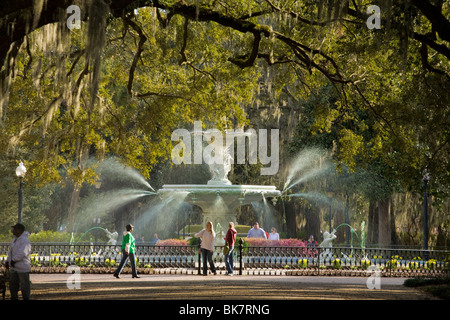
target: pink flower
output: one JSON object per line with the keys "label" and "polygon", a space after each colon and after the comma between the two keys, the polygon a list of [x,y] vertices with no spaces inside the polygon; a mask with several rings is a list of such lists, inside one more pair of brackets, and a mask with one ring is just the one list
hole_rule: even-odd
{"label": "pink flower", "polygon": [[171,239],[164,239],[166,240],[162,240],[158,241],[156,245],[159,246],[185,246],[189,244],[188,241],[189,240]]}
{"label": "pink flower", "polygon": [[252,238],[245,238],[246,242],[248,242],[250,246],[255,247],[305,247],[305,246],[304,242],[298,239],[294,239],[290,238],[291,239],[273,240],[258,239]]}

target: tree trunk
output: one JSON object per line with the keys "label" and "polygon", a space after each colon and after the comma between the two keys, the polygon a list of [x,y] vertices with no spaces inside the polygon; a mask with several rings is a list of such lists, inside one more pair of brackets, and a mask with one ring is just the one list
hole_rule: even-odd
{"label": "tree trunk", "polygon": [[[75,217],[77,212],[81,190],[81,186],[74,184],[74,188],[72,192],[69,212],[68,219],[68,223],[67,228],[68,232],[76,232],[75,223]],[[89,157],[89,145],[84,143],[80,140],[79,154],[78,159],[78,167],[81,171],[85,170],[86,165]]]}
{"label": "tree trunk", "polygon": [[310,235],[313,235],[316,240],[320,238],[320,221],[319,214],[314,210],[310,208],[304,207],[305,212],[306,222],[307,237],[308,239]]}
{"label": "tree trunk", "polygon": [[369,207],[369,211],[367,233],[367,237],[368,243],[373,244],[378,243],[378,209],[375,201],[370,201]]}
{"label": "tree trunk", "polygon": [[[340,225],[345,222],[344,212],[345,211],[337,209],[339,210],[333,208],[333,226],[331,231],[333,231],[333,229],[335,229]],[[335,241],[335,243],[339,243],[344,244],[346,240],[345,235],[345,230],[349,228],[346,226],[341,226],[337,231],[335,234],[337,237]]]}
{"label": "tree trunk", "polygon": [[391,211],[390,218],[390,222],[391,240],[391,244],[396,245],[398,244],[398,240],[396,230],[395,214],[394,207],[394,201],[391,201],[391,206],[390,213]]}
{"label": "tree trunk", "polygon": [[377,202],[378,204],[378,244],[381,246],[387,246],[391,245],[391,198],[389,197]]}
{"label": "tree trunk", "polygon": [[296,236],[297,229],[296,224],[297,226],[296,217],[296,206],[294,202],[292,201],[285,201],[285,211],[286,227],[287,237],[290,238],[295,238]]}
{"label": "tree trunk", "polygon": [[75,218],[78,207],[79,200],[81,188],[74,186],[73,190],[71,195],[70,206],[68,217],[67,231],[70,232],[76,232],[75,225]]}

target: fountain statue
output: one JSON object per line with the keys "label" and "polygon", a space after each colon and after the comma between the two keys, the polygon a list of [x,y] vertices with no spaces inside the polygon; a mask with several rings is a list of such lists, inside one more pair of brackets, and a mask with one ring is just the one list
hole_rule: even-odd
{"label": "fountain statue", "polygon": [[118,233],[116,232],[111,232],[107,230],[109,229],[105,229],[106,235],[107,233],[108,240],[108,244],[115,245],[116,245],[118,236]]}
{"label": "fountain statue", "polygon": [[334,230],[330,233],[326,230],[323,234],[324,239],[322,242],[319,246],[319,247],[326,248],[319,256],[319,260],[322,262],[327,259],[331,259],[332,257],[332,251],[328,248],[332,248],[332,241],[337,238],[336,237],[335,232],[336,234],[336,229],[332,229]]}
{"label": "fountain statue", "polygon": [[[250,133],[242,132],[233,132],[232,134],[228,133],[226,142],[216,145],[214,151],[214,156],[204,153],[204,159],[210,170],[211,178],[206,184],[177,184],[165,185],[157,192],[162,198],[170,196],[177,193],[186,195],[184,201],[200,207],[203,213],[203,225],[208,221],[212,221],[214,225],[219,224],[225,227],[230,221],[236,223],[237,208],[251,203],[273,197],[278,197],[282,194],[277,190],[275,186],[251,185],[234,185],[229,181],[227,176],[231,169],[233,158],[230,151],[234,149],[234,138],[245,138]],[[201,132],[206,135],[208,132]]]}
{"label": "fountain statue", "polygon": [[206,161],[209,165],[209,167],[212,177],[207,183],[213,185],[220,184],[218,185],[224,184],[231,185],[231,183],[227,177],[228,174],[231,170],[231,166],[233,159],[231,155],[227,146],[216,150],[217,154],[215,156],[223,160],[217,164],[209,155],[206,155]]}

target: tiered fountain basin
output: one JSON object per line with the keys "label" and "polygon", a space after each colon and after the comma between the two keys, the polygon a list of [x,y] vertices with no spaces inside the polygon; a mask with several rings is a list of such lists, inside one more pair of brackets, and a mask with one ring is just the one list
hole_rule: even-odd
{"label": "tiered fountain basin", "polygon": [[202,209],[203,213],[203,224],[209,221],[213,222],[214,227],[218,223],[226,228],[231,220],[236,224],[236,219],[237,209],[241,206],[250,204],[256,201],[265,201],[269,198],[276,198],[281,196],[281,192],[274,186],[250,185],[234,185],[220,182],[212,183],[211,181],[206,184],[164,185],[158,192],[162,197],[177,193],[186,193],[185,201]]}

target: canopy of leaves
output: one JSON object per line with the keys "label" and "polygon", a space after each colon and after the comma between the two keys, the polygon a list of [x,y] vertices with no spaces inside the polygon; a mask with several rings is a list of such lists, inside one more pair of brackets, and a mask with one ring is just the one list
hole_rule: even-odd
{"label": "canopy of leaves", "polygon": [[[13,170],[16,159],[23,159],[28,169],[27,182],[31,185],[43,186],[53,182],[81,185],[85,182],[93,184],[99,177],[99,163],[109,156],[117,156],[149,179],[155,166],[170,156],[172,131],[177,128],[189,128],[194,120],[202,120],[208,127],[227,128],[256,124],[250,114],[264,102],[298,111],[299,119],[296,132],[287,134],[293,154],[310,144],[331,149],[336,163],[353,171],[363,169],[386,180],[389,190],[400,188],[419,191],[424,171],[431,172],[433,193],[444,199],[448,195],[449,175],[449,35],[449,3],[441,0],[319,1],[265,1],[154,0],[78,1],[81,11],[81,29],[67,29],[67,8],[73,0],[6,0],[0,11],[0,149],[3,169]],[[381,8],[381,29],[368,29],[366,22],[372,13],[365,10],[374,3]],[[278,118],[268,110],[267,117]]]}

